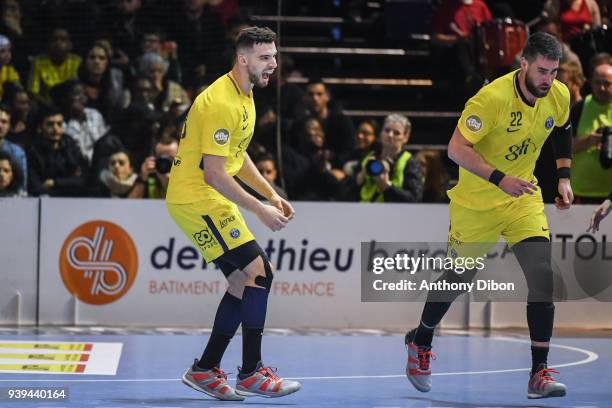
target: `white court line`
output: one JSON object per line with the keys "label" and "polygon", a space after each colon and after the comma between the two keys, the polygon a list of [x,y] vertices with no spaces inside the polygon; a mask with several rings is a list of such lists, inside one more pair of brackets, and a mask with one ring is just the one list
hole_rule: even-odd
{"label": "white court line", "polygon": [[[175,382],[182,381],[178,378],[171,378],[167,379],[93,379],[63,380],[33,379],[0,379],[0,382],[64,382],[68,383],[77,382]],[[548,368],[557,368],[574,366],[586,364],[596,361],[599,357],[597,353],[581,348],[550,343],[550,347],[559,348],[586,354],[587,358],[577,361],[551,366]],[[286,377],[286,379],[299,380],[329,380],[352,379],[374,379],[397,378],[404,378],[405,374],[397,375],[371,375],[337,376],[294,377]],[[462,372],[436,373],[432,373],[432,376],[472,375],[483,374],[490,374],[527,371],[532,369],[530,368],[521,368],[497,370],[474,371]],[[489,337],[494,340],[509,341],[530,344],[530,340],[501,336]],[[235,380],[235,378],[229,378],[229,380]]]}

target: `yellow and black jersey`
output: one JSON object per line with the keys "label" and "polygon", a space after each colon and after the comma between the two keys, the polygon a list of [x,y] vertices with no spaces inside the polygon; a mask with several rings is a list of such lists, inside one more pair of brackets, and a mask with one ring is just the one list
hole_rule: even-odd
{"label": "yellow and black jersey", "polygon": [[166,198],[167,203],[183,204],[212,199],[226,200],[221,194],[205,182],[202,163],[204,155],[213,155],[227,157],[225,168],[230,177],[235,175],[242,167],[246,150],[253,136],[256,116],[252,91],[247,95],[242,92],[235,79],[228,73],[218,79],[197,97],[189,110],[182,132],[178,152],[172,168]]}
{"label": "yellow and black jersey", "polygon": [[[506,174],[537,183],[533,172],[543,144],[554,128],[564,126],[568,121],[570,104],[569,91],[563,83],[555,80],[546,96],[536,99],[534,107],[528,104],[519,87],[518,70],[501,77],[481,89],[475,96],[468,100],[457,125],[460,132],[467,140],[474,144],[474,148],[489,164]],[[460,167],[458,185],[448,191],[449,199],[464,207],[477,210],[487,210],[510,202],[514,198],[506,194],[495,185]]]}

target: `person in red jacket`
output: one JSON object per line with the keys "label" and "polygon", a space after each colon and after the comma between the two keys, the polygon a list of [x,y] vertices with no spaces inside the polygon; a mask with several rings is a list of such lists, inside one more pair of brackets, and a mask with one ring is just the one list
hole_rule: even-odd
{"label": "person in red jacket", "polygon": [[491,12],[483,0],[444,0],[437,10],[433,18],[432,43],[432,53],[441,58],[434,58],[433,60],[449,59],[456,64],[447,64],[459,68],[458,72],[466,83],[468,92],[476,91],[483,83],[483,79],[477,71],[469,42],[472,31],[476,25],[493,20]]}

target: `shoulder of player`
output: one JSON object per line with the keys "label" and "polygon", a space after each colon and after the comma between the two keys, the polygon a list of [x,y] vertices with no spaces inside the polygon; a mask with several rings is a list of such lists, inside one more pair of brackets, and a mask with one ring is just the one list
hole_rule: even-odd
{"label": "shoulder of player", "polygon": [[555,79],[553,82],[550,92],[553,96],[558,97],[564,98],[568,100],[570,99],[570,94],[569,90],[565,84],[559,80]]}
{"label": "shoulder of player", "polygon": [[497,79],[481,88],[471,99],[477,100],[482,104],[484,103],[487,108],[490,108],[494,106],[502,106],[508,103],[512,99],[508,96],[513,94],[514,90],[511,81],[509,84],[503,77]]}

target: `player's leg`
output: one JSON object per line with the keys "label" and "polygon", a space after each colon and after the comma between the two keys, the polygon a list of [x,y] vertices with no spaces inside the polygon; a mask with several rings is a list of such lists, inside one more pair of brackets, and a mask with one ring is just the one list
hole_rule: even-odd
{"label": "player's leg", "polygon": [[222,271],[228,282],[228,289],[222,298],[217,309],[210,337],[202,356],[197,365],[200,369],[211,369],[214,367],[220,367],[221,360],[231,340],[235,334],[241,322],[241,301],[242,293],[246,276],[232,265],[223,260],[223,256],[213,261]]}
{"label": "player's leg", "polygon": [[238,376],[237,387],[237,392],[243,395],[258,395],[268,397],[281,397],[300,390],[300,384],[295,381],[285,380],[277,376],[274,370],[263,365],[261,354],[262,337],[265,324],[268,298],[273,278],[273,269],[264,251],[255,241],[251,241],[229,252],[224,259],[231,263],[245,276],[240,315],[242,324],[243,344],[243,363]]}
{"label": "player's leg", "polygon": [[[454,291],[429,291],[418,327],[406,333],[405,341],[408,351],[408,361],[406,367],[407,377],[417,390],[427,393],[431,388],[431,379],[430,360],[433,356],[431,349],[435,329],[449,309],[453,301],[465,291],[458,290]],[[449,232],[447,256],[454,258],[461,257],[471,257],[475,258],[487,252],[491,244],[497,241],[501,229],[493,212],[473,211],[452,203],[449,206],[451,225]],[[477,270],[471,270],[460,274],[453,271],[446,271],[437,281],[445,280],[450,283],[464,283],[471,282]]]}
{"label": "player's leg", "polygon": [[526,312],[531,341],[532,366],[528,388],[528,398],[560,397],[566,395],[566,387],[561,383],[554,380],[551,375],[554,371],[547,368],[547,362],[549,350],[549,344],[553,331],[555,307],[553,301],[553,272],[551,262],[551,246],[548,225],[542,204],[535,200],[527,198],[523,204],[514,209],[515,219],[506,229],[503,234],[508,242],[516,242],[512,248],[525,276],[528,288],[528,292]]}
{"label": "player's leg", "polygon": [[229,282],[229,289],[222,298],[218,307],[212,331],[203,354],[199,360],[195,359],[193,364],[184,374],[182,378],[183,383],[198,391],[222,400],[242,401],[244,397],[237,394],[233,388],[227,383],[227,376],[220,368],[221,359],[231,339],[234,335],[240,323],[240,275],[234,266],[222,260],[224,248],[215,236],[218,231],[212,231],[201,214],[215,210],[209,205],[202,205],[202,202],[182,205],[168,205],[168,211],[177,224],[200,251],[204,259],[208,262],[214,261],[219,267]]}

